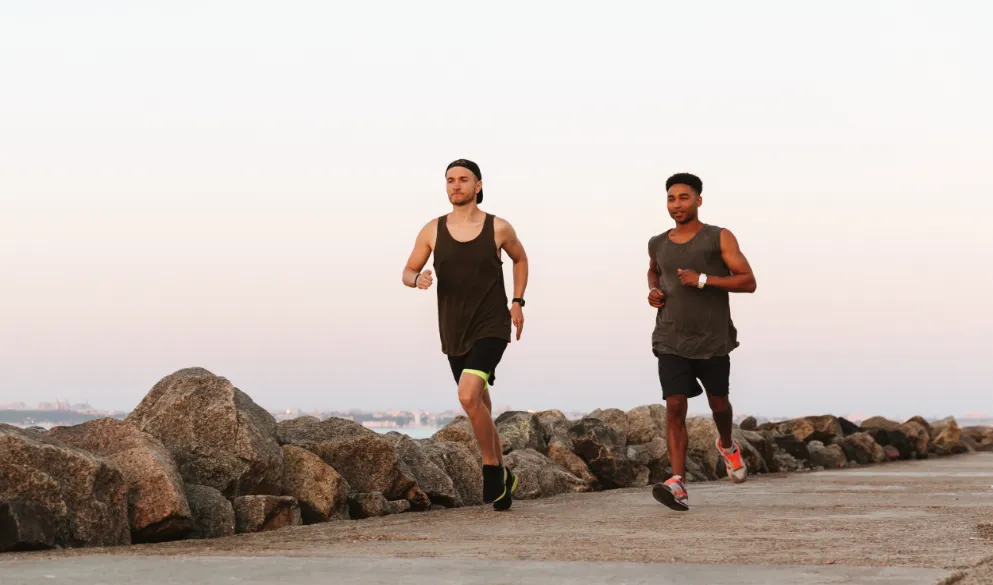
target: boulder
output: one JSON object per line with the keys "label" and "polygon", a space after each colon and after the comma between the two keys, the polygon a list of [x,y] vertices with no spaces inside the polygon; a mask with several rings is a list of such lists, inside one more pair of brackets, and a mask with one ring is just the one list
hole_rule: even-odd
{"label": "boulder", "polygon": [[378,492],[372,493],[359,493],[350,495],[348,499],[349,511],[351,518],[356,519],[363,519],[390,515],[393,511],[388,501]]}
{"label": "boulder", "polygon": [[336,440],[319,442],[303,441],[296,444],[314,453],[335,470],[345,479],[352,493],[382,493],[387,500],[406,499],[416,482],[399,460],[396,446],[383,436],[374,432],[370,434],[352,435]]}
{"label": "boulder", "polygon": [[862,432],[862,428],[854,423],[843,417],[839,417],[838,421],[842,430],[843,436],[848,436],[858,432]]}
{"label": "boulder", "polygon": [[618,440],[618,445],[622,447],[626,446],[629,429],[628,419],[624,411],[614,408],[596,409],[585,418],[593,418],[601,420],[609,426],[616,433]]}
{"label": "boulder", "polygon": [[586,417],[573,423],[569,429],[575,452],[589,466],[590,470],[603,486],[608,489],[630,487],[636,481],[635,473],[623,450],[623,443],[615,430],[601,419]]}
{"label": "boulder", "polygon": [[687,447],[687,457],[692,458],[700,465],[704,473],[709,480],[719,479],[718,470],[719,463],[723,472],[723,465],[716,446],[718,434],[714,421],[710,418],[698,417],[687,417],[686,424],[688,438]]}
{"label": "boulder", "polygon": [[750,465],[750,469],[774,473],[779,471],[777,460],[775,456],[778,449],[772,433],[768,431],[761,432],[757,431],[739,430],[741,435],[757,452],[763,463],[753,469]]}
{"label": "boulder", "polygon": [[844,435],[839,419],[831,415],[822,415],[799,418],[777,423],[766,423],[758,427],[759,430],[772,430],[778,434],[792,434],[798,439],[805,442],[816,440],[824,443],[828,443],[837,437]]}
{"label": "boulder", "polygon": [[[99,456],[62,444],[41,433],[27,432],[9,425],[0,424],[0,502],[32,502],[28,508],[18,508],[12,512],[19,515],[41,506],[49,512],[38,512],[46,517],[41,521],[53,524],[55,544],[63,546],[109,546],[131,544],[131,534],[128,515],[128,485],[121,471]],[[8,517],[13,513],[8,509]]]}
{"label": "boulder", "polygon": [[845,453],[841,446],[834,444],[827,446],[817,440],[806,443],[810,454],[810,465],[822,467],[826,469],[836,469],[845,467],[847,461]]}
{"label": "boulder", "polygon": [[[410,511],[412,507],[410,500],[397,500],[387,502],[388,510],[390,514],[401,514]],[[430,509],[430,506],[425,509]]]}
{"label": "boulder", "polygon": [[0,552],[17,551],[30,551],[54,548],[56,543],[56,527],[57,521],[52,511],[45,506],[36,502],[15,500],[8,502],[0,502]]}
{"label": "boulder", "polygon": [[899,450],[895,446],[891,445],[887,445],[883,447],[885,454],[889,461],[895,461],[901,459],[901,454]]}
{"label": "boulder", "polygon": [[797,460],[801,461],[810,459],[810,454],[805,442],[792,434],[781,434],[774,435],[773,439],[778,449],[788,454]]}
{"label": "boulder", "polygon": [[73,426],[55,428],[47,434],[56,441],[100,456],[120,470],[129,487],[128,508],[132,543],[157,542],[185,538],[194,526],[182,477],[168,449],[157,439],[122,420],[111,418],[101,418]]}
{"label": "boulder", "polygon": [[429,510],[432,504],[442,505],[448,508],[461,507],[463,503],[453,481],[442,468],[435,464],[422,448],[420,444],[405,434],[390,432],[383,436],[396,447],[400,463],[401,471],[406,475],[414,479],[418,488],[426,494],[427,502],[422,501],[418,498],[407,498],[414,510]]}
{"label": "boulder", "polygon": [[961,428],[962,434],[972,440],[975,444],[974,450],[985,452],[993,451],[993,426],[969,426]]}
{"label": "boulder", "polygon": [[313,453],[298,446],[288,444],[282,446],[284,466],[282,495],[292,497],[298,502],[303,522],[309,524],[324,522],[334,519],[348,519],[348,503],[347,498],[350,488],[346,480],[334,469]]}
{"label": "boulder", "polygon": [[887,460],[886,454],[882,447],[877,443],[868,432],[861,432],[842,438],[840,445],[845,453],[847,460],[855,462],[859,464],[881,463]]}
{"label": "boulder", "polygon": [[907,421],[900,428],[906,436],[911,448],[911,451],[917,459],[927,458],[930,439],[927,429],[919,423],[914,421]]}
{"label": "boulder", "polygon": [[866,430],[880,446],[885,447],[890,446],[894,447],[898,454],[898,459],[909,459],[914,451],[914,448],[904,432],[898,428],[896,429],[887,429],[877,427]]}
{"label": "boulder", "polygon": [[292,444],[298,446],[305,443],[331,442],[355,437],[376,435],[376,433],[360,424],[350,420],[333,417],[322,420],[312,416],[303,416],[293,419],[277,422],[277,438],[280,445]]}
{"label": "boulder", "polygon": [[649,443],[656,439],[666,439],[667,425],[667,412],[665,406],[658,404],[652,404],[631,409],[626,414],[628,431],[627,440],[627,445],[641,445]]}
{"label": "boulder", "polygon": [[932,429],[931,424],[927,420],[920,416],[915,416],[904,422],[914,422],[918,424],[928,431],[930,437]]}
{"label": "boulder", "polygon": [[[648,443],[627,446],[627,457],[636,467],[636,472],[643,468],[648,471],[647,482],[652,484],[664,481],[670,477],[670,463],[666,440],[658,437]],[[641,478],[634,483],[639,484]]]}
{"label": "boulder", "polygon": [[282,456],[276,437],[276,422],[272,416],[226,379],[201,368],[191,368],[178,371],[160,380],[126,419],[129,423],[160,440],[173,456],[184,482],[214,487],[230,498],[251,494],[278,494],[281,488]]}
{"label": "boulder", "polygon": [[298,526],[302,524],[301,510],[295,498],[287,496],[255,495],[251,496],[241,496],[234,499],[233,504],[236,520],[236,530],[237,534],[270,531],[290,526]]}
{"label": "boulder", "polygon": [[797,471],[803,468],[803,464],[787,452],[778,450],[775,453],[775,466],[782,472],[792,472]]}
{"label": "boulder", "polygon": [[577,493],[590,491],[589,485],[581,479],[575,476],[538,451],[530,448],[524,450],[514,451],[504,457],[504,464],[518,476],[518,487],[513,496],[516,499],[525,500],[552,496],[565,493]]}
{"label": "boulder", "polygon": [[479,458],[463,442],[452,442],[428,439],[418,441],[423,451],[435,465],[442,469],[451,480],[460,499],[465,506],[475,506],[483,504],[482,493],[482,465]]}
{"label": "boulder", "polygon": [[741,430],[746,431],[757,431],[758,426],[757,419],[753,416],[748,416],[741,422],[739,426]]}
{"label": "boulder", "polygon": [[961,430],[954,418],[949,418],[934,424],[932,427],[933,437],[930,448],[939,455],[948,455],[964,453],[969,451],[969,448],[963,443]]}
{"label": "boulder", "polygon": [[880,416],[875,416],[861,422],[860,429],[867,430],[872,430],[881,429],[889,431],[890,430],[898,430],[902,427],[900,423],[890,420]]}
{"label": "boulder", "polygon": [[543,428],[535,414],[521,411],[507,411],[496,418],[495,424],[504,454],[519,450],[532,449],[539,452],[545,452],[547,448],[547,439]]}
{"label": "boulder", "polygon": [[466,416],[460,415],[444,426],[431,437],[434,441],[457,443],[464,445],[476,458],[481,464],[482,458],[481,451],[470,422]]}
{"label": "boulder", "polygon": [[598,481],[589,468],[585,461],[573,452],[571,446],[572,442],[570,438],[568,445],[557,440],[550,442],[548,446],[548,458],[576,477],[583,481],[591,491],[597,489]]}
{"label": "boulder", "polygon": [[235,513],[232,503],[227,499],[215,488],[193,484],[186,484],[185,489],[193,520],[193,530],[189,533],[188,538],[195,539],[210,539],[231,536],[235,534]]}

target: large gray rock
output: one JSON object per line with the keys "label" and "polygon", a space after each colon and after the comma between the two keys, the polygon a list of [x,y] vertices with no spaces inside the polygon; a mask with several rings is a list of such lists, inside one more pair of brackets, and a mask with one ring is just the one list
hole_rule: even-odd
{"label": "large gray rock", "polygon": [[532,449],[539,452],[545,452],[547,448],[547,441],[544,430],[537,416],[532,413],[517,411],[509,411],[503,413],[495,420],[495,424],[504,454],[519,450]]}
{"label": "large gray rock", "polygon": [[55,548],[56,542],[56,520],[50,509],[36,502],[15,500],[8,502],[0,502],[0,552],[15,551],[29,551]]}
{"label": "large gray rock", "polygon": [[993,451],[993,426],[974,426],[961,427],[962,435],[971,439],[975,445],[975,450],[983,452]]}
{"label": "large gray rock", "polygon": [[49,432],[49,436],[55,440],[102,457],[120,470],[129,486],[128,509],[133,542],[156,542],[184,538],[194,527],[182,478],[168,449],[157,439],[122,420],[103,418],[68,427],[58,427]]}
{"label": "large gray rock", "polygon": [[[774,473],[780,471],[777,461],[776,454],[778,448],[776,445],[773,434],[769,431],[755,431],[741,430],[739,431],[746,441],[758,452],[764,463],[765,470]],[[761,466],[757,469],[761,470],[763,466]]]}
{"label": "large gray rock", "polygon": [[120,470],[99,456],[62,444],[40,433],[26,432],[10,425],[0,424],[0,502],[32,502],[48,510],[47,517],[54,525],[55,543],[64,546],[109,546],[131,544],[128,510],[128,485]]}
{"label": "large gray rock", "polygon": [[482,459],[481,451],[469,419],[465,416],[460,415],[436,432],[431,438],[436,441],[462,444],[474,455],[481,465]]}
{"label": "large gray rock", "polygon": [[310,451],[294,445],[282,445],[284,468],[282,495],[294,497],[299,504],[303,523],[310,524],[325,522],[334,519],[348,519],[348,494],[350,490],[348,483],[339,473]]}
{"label": "large gray rock", "polygon": [[859,426],[864,430],[873,430],[880,429],[889,431],[892,430],[901,430],[901,424],[897,422],[890,420],[880,416],[875,416],[861,422]]}
{"label": "large gray rock", "polygon": [[868,432],[859,432],[840,439],[840,446],[846,454],[846,459],[863,465],[873,463],[881,463],[887,460],[884,449],[878,444]]}
{"label": "large gray rock", "polygon": [[602,420],[605,423],[616,433],[618,440],[618,446],[624,448],[628,442],[629,425],[628,418],[625,412],[619,409],[612,408],[606,409],[597,409],[590,413],[586,418],[594,418]]}
{"label": "large gray rock", "polygon": [[407,499],[416,482],[402,466],[395,446],[386,438],[376,433],[351,436],[340,440],[317,442],[304,441],[297,445],[315,453],[327,464],[336,470],[347,482],[352,493],[381,493],[389,500]]}
{"label": "large gray rock", "polygon": [[624,451],[624,442],[613,428],[599,418],[587,417],[577,421],[571,425],[569,430],[576,454],[585,461],[602,486],[608,489],[631,487],[637,479],[636,473]]}
{"label": "large gray rock", "polygon": [[566,418],[564,414],[557,410],[550,410],[537,413],[536,416],[544,432],[546,438],[546,442],[550,445],[554,442],[558,442],[568,447],[569,450],[573,450],[572,441],[569,435],[569,428],[572,423]]}
{"label": "large gray rock", "polygon": [[572,441],[570,439],[568,444],[555,440],[549,443],[548,448],[548,458],[560,466],[564,469],[584,482],[590,491],[597,489],[599,483],[596,477],[593,475],[585,461],[572,451]]}
{"label": "large gray rock", "polygon": [[841,446],[834,444],[827,446],[818,441],[809,441],[808,446],[810,454],[810,463],[814,466],[820,466],[826,469],[836,469],[846,467],[846,456]]}
{"label": "large gray rock", "polygon": [[658,404],[635,407],[626,413],[627,427],[627,445],[640,445],[649,443],[657,439],[666,439],[667,427],[667,412],[665,406]]}
{"label": "large gray rock", "polygon": [[666,442],[664,438],[657,437],[648,443],[631,445],[627,446],[627,458],[638,468],[645,468],[648,472],[647,482],[654,484],[668,479],[670,461]]}
{"label": "large gray rock", "polygon": [[482,481],[482,464],[475,454],[462,442],[452,442],[428,439],[418,441],[424,452],[452,481],[460,499],[465,506],[476,506],[483,504]]}
{"label": "large gray rock", "polygon": [[932,426],[932,441],[929,449],[940,455],[949,455],[965,453],[971,450],[963,441],[961,429],[953,416],[948,418],[935,422]]}
{"label": "large gray rock", "polygon": [[435,464],[422,448],[420,444],[406,435],[395,432],[390,432],[383,436],[392,443],[397,451],[403,473],[415,480],[419,489],[425,493],[428,499],[427,503],[411,501],[412,508],[416,510],[428,510],[432,504],[445,506],[447,508],[461,507],[463,503],[453,481],[442,468]]}
{"label": "large gray rock", "polygon": [[272,416],[226,379],[201,368],[191,368],[175,372],[159,381],[126,420],[141,430],[159,439],[171,453],[185,482],[214,487],[230,498],[248,494],[278,494],[281,488],[282,456],[276,437],[276,423]]}
{"label": "large gray rock", "polygon": [[723,470],[723,465],[715,443],[719,436],[714,422],[711,418],[697,417],[687,417],[686,424],[688,441],[687,446],[687,458],[692,458],[699,464],[708,479],[715,480],[721,477],[718,473],[718,465]]}
{"label": "large gray rock", "polygon": [[235,513],[232,503],[227,499],[215,488],[193,484],[186,484],[186,492],[194,523],[194,527],[188,537],[192,539],[210,539],[235,535]]}
{"label": "large gray rock", "polygon": [[348,500],[350,517],[354,519],[364,519],[385,516],[395,513],[388,502],[381,493],[375,492],[373,493],[359,493],[350,495]]}
{"label": "large gray rock", "polygon": [[909,442],[913,453],[918,459],[927,458],[929,451],[930,437],[926,428],[916,421],[906,421],[901,427]]}
{"label": "large gray rock", "polygon": [[301,510],[295,498],[287,496],[253,495],[255,496],[242,496],[234,499],[233,504],[236,520],[236,530],[237,534],[270,531],[290,526],[298,526],[302,524]]}
{"label": "large gray rock", "polygon": [[792,434],[799,440],[806,442],[814,440],[829,444],[835,438],[845,436],[842,426],[838,418],[832,415],[823,415],[821,416],[810,416],[781,422],[767,423],[757,426],[758,430],[771,430],[778,434]]}
{"label": "large gray rock", "polygon": [[518,487],[513,497],[522,500],[553,496],[558,494],[587,492],[591,489],[588,484],[579,478],[573,475],[538,451],[530,448],[512,452],[504,457],[505,465],[518,476]]}
{"label": "large gray rock", "polygon": [[280,445],[292,444],[297,446],[308,443],[332,442],[356,437],[377,435],[376,433],[356,422],[331,416],[324,421],[312,416],[303,416],[298,418],[281,421],[277,423],[277,437]]}

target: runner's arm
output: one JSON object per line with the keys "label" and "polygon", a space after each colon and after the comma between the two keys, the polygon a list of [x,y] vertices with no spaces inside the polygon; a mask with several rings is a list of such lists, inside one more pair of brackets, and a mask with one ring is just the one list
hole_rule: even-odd
{"label": "runner's arm", "polygon": [[523,298],[528,281],[529,273],[529,266],[527,254],[513,226],[509,222],[496,217],[495,226],[498,240],[502,242],[502,249],[506,252],[513,262],[514,293],[512,298]]}
{"label": "runner's arm", "polygon": [[711,286],[732,292],[753,293],[756,289],[757,283],[749,263],[740,248],[736,237],[729,230],[723,229],[720,236],[722,257],[732,274],[731,276],[707,276],[706,286]]}
{"label": "runner's arm", "polygon": [[430,238],[432,226],[434,225],[434,220],[423,227],[416,238],[414,246],[403,272],[402,281],[405,286],[415,288],[415,280],[430,257],[432,250]]}
{"label": "runner's arm", "polygon": [[660,290],[661,271],[655,259],[651,253],[649,253],[650,262],[647,275],[648,279],[648,285],[649,289],[656,289]]}

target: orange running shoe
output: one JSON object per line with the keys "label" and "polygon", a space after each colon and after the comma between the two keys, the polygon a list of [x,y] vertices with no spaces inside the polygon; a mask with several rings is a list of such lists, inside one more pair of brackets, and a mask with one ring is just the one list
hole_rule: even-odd
{"label": "orange running shoe", "polygon": [[717,449],[724,461],[729,476],[732,482],[737,483],[742,483],[746,481],[747,477],[747,467],[741,456],[741,451],[737,443],[732,442],[732,449],[729,451],[722,448],[720,442],[719,436],[716,442]]}
{"label": "orange running shoe", "polygon": [[653,488],[653,496],[656,500],[670,508],[677,511],[689,511],[688,495],[684,484],[681,477],[674,476],[663,483],[656,484]]}

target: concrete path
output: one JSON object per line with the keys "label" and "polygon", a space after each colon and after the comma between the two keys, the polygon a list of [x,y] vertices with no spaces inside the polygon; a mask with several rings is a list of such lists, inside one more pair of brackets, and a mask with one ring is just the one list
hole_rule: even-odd
{"label": "concrete path", "polygon": [[91,558],[71,562],[19,563],[2,568],[2,582],[6,585],[95,585],[99,584],[128,585],[272,585],[286,583],[297,585],[325,585],[333,583],[360,585],[701,585],[733,583],[737,585],[849,584],[896,585],[932,585],[950,572],[938,569],[838,567],[787,567],[669,564],[457,560],[453,559],[368,559],[260,557],[132,558]]}
{"label": "concrete path", "polygon": [[144,584],[285,583],[424,584],[463,583],[467,584],[676,583],[689,585],[708,583],[806,583],[929,584],[993,555],[993,454],[987,453],[825,472],[756,476],[740,486],[723,481],[689,485],[692,511],[678,514],[655,503],[648,489],[619,490],[516,502],[511,513],[498,513],[484,507],[409,514],[361,521],[338,522],[207,541],[189,541],[115,548],[0,555],[0,583]]}

